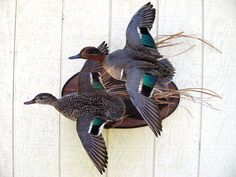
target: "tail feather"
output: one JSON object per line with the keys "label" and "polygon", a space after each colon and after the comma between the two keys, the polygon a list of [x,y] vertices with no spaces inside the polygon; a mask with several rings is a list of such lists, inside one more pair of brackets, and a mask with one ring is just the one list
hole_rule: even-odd
{"label": "tail feather", "polygon": [[154,100],[150,98],[144,96],[140,94],[136,94],[133,98],[133,96],[131,96],[131,100],[143,118],[147,123],[152,130],[155,135],[157,136],[161,134],[162,128],[162,119],[161,119],[158,106]]}
{"label": "tail feather", "polygon": [[168,59],[163,59],[159,61],[158,66],[159,64],[158,70],[161,74],[162,79],[163,77],[163,82],[165,83],[169,83],[173,78],[175,74],[175,69],[174,67]]}

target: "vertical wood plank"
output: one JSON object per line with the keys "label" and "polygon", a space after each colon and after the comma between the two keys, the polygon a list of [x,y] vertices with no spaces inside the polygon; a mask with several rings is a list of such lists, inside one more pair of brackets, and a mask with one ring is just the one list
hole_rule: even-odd
{"label": "vertical wood plank", "polygon": [[1,82],[0,87],[1,96],[0,103],[0,162],[0,176],[9,177],[13,177],[13,164],[12,157],[13,159],[12,146],[12,102],[13,94],[12,96],[13,84],[13,65],[14,41],[15,7],[15,0],[11,0],[7,1],[0,1],[0,15],[1,19],[0,24],[0,35],[1,33],[0,40],[0,64],[1,68],[0,77]]}
{"label": "vertical wood plank", "polygon": [[232,0],[224,1],[216,1],[206,0],[204,3],[204,33],[205,39],[207,39],[213,44],[221,50],[224,54],[220,54],[206,47],[204,49],[204,87],[206,87],[216,91],[222,96],[223,100],[218,100],[213,104],[221,110],[219,112],[206,107],[203,107],[203,117],[201,154],[200,169],[200,176],[205,177],[232,177],[236,176],[236,133],[235,107],[236,93],[235,95],[236,85],[235,81],[236,69],[235,61],[236,49],[235,45],[236,43],[236,1]]}
{"label": "vertical wood plank", "polygon": [[[109,5],[109,1],[105,0],[100,0],[99,2],[95,0],[86,1],[86,0],[77,1],[73,0],[64,0],[64,16],[62,50],[62,87],[68,79],[73,75],[79,71],[83,65],[84,60],[69,60],[68,57],[77,54],[84,46],[97,46],[103,41],[108,39]],[[89,158],[81,143],[76,131],[76,123],[61,117],[61,177],[92,177],[101,176],[97,169]],[[103,135],[106,141],[106,131],[103,131]]]}
{"label": "vertical wood plank", "polygon": [[[153,167],[154,135],[149,127],[144,128],[130,129],[113,129],[109,130],[109,154],[108,177],[134,177],[153,176]],[[126,39],[125,34],[127,26],[132,17],[139,8],[144,5],[148,1],[142,0],[138,1],[112,0],[112,9],[111,13],[112,17],[111,26],[111,45],[110,43],[111,52],[124,47]],[[156,35],[156,24],[155,22],[154,27],[151,31],[153,35]],[[156,1],[151,1],[155,7],[156,5]]]}
{"label": "vertical wood plank", "polygon": [[14,92],[15,98],[14,122],[15,124],[14,130],[15,144],[15,177],[57,177],[59,174],[59,123],[59,115],[55,109],[49,106],[37,105],[25,106],[23,102],[33,98],[37,93],[47,92],[57,96],[59,95],[60,79],[60,57],[61,23],[61,2],[56,0],[43,0],[39,1],[35,0],[30,1],[22,0],[18,0],[17,10],[16,39],[15,82]]}
{"label": "vertical wood plank", "polygon": [[[163,132],[161,137],[156,140],[156,149],[155,172],[154,176],[163,177],[197,177],[198,173],[198,168],[199,144],[201,112],[200,105],[185,100],[181,100],[180,105],[176,112],[167,119],[163,121]],[[166,1],[159,1],[159,34],[171,34],[183,31],[188,34],[192,34],[201,38],[202,30],[201,0],[195,1],[190,1],[186,0],[179,2],[172,0]],[[201,87],[202,57],[201,48],[201,44],[198,43],[198,47],[196,47],[187,53],[170,59],[176,68],[176,75],[174,79],[175,82],[179,88],[194,87]],[[170,47],[165,50],[160,50],[161,53],[165,55],[173,55],[183,50],[187,46],[183,45],[179,47]],[[194,41],[183,39],[187,43],[196,43]],[[188,111],[191,112],[192,116],[188,113]],[[186,112],[185,106],[188,110]]]}

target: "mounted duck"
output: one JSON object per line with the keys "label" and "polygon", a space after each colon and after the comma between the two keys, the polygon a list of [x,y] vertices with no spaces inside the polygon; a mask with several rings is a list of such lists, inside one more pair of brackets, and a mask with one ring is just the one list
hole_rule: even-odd
{"label": "mounted duck", "polygon": [[82,143],[90,158],[93,162],[100,173],[104,172],[108,162],[108,158],[107,149],[102,134],[102,130],[105,124],[114,122],[121,121],[124,117],[126,110],[125,104],[121,98],[117,96],[108,94],[104,89],[103,85],[100,81],[99,73],[93,72],[95,73],[81,72],[79,76],[78,83],[80,85],[80,89],[77,94],[77,92],[69,94],[59,99],[52,95],[48,93],[42,93],[38,94],[35,98],[30,101],[25,102],[26,105],[38,103],[39,104],[44,104],[52,106],[66,117],[72,120],[77,122],[76,129]]}
{"label": "mounted duck", "polygon": [[[95,47],[86,47],[81,50],[79,54],[69,57],[69,59],[73,59],[80,58],[92,60],[99,62],[108,73],[115,79],[123,81],[126,81],[125,86],[132,102],[152,130],[156,136],[160,135],[162,128],[162,119],[160,116],[159,109],[157,103],[151,98],[156,85],[162,86],[169,83],[174,76],[175,70],[171,63],[167,59],[163,59],[157,49],[154,41],[148,30],[151,30],[155,17],[156,10],[150,2],[139,9],[132,18],[126,30],[126,44],[124,49],[117,50],[109,54],[105,54]],[[106,45],[104,42],[100,45]]]}

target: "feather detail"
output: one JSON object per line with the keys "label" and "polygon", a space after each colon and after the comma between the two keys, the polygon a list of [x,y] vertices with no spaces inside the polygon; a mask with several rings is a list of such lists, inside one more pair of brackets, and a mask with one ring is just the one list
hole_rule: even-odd
{"label": "feather detail", "polygon": [[144,96],[151,97],[153,92],[153,90],[158,79],[156,79],[158,78],[150,74],[146,73],[145,73],[143,78],[142,87],[141,92]]}
{"label": "feather detail", "polygon": [[153,6],[150,2],[146,4],[137,11],[134,17],[139,17],[137,16],[141,17],[140,21],[139,22],[138,27],[148,27],[146,28],[151,29],[154,21],[155,20],[155,16],[156,10],[157,9],[153,8]]}
{"label": "feather detail", "polygon": [[91,84],[95,90],[105,90],[104,84],[103,86],[101,79],[101,76],[99,72],[92,72],[91,75],[90,80],[91,78]]}
{"label": "feather detail", "polygon": [[[146,96],[145,96],[139,92],[140,84],[144,82],[144,72],[138,68],[134,68],[130,67],[128,71],[126,79],[127,79],[126,84],[126,89],[128,93],[133,104],[147,123],[152,130],[153,132],[156,136],[160,135],[160,133],[162,129],[162,124],[161,126],[162,120],[160,114],[158,105],[155,100]],[[146,86],[149,82],[149,86],[150,85],[151,82],[146,81]],[[129,64],[132,65],[132,63]]]}
{"label": "feather detail", "polygon": [[88,133],[92,134],[93,135],[99,136],[102,132],[102,130],[104,126],[106,123],[106,121],[102,120],[101,119],[97,117],[98,118],[94,118],[91,122]]}
{"label": "feather detail", "polygon": [[152,130],[155,135],[157,136],[161,134],[162,128],[162,120],[159,113],[159,109],[158,106],[154,100],[150,98],[140,94],[136,94],[136,96],[131,96],[131,100],[143,118],[147,123]]}
{"label": "feather detail", "polygon": [[[152,27],[155,19],[156,10],[150,2],[149,2],[139,9],[132,18],[128,25],[126,32],[126,45],[124,49],[131,57],[136,59],[137,60],[144,60],[155,63],[158,59],[162,57],[158,51],[154,40],[150,34],[149,31]],[[140,29],[140,31],[137,30]]]}
{"label": "feather detail", "polygon": [[77,122],[76,129],[77,127],[77,132],[81,140],[82,144],[86,151],[88,155],[98,170],[101,174],[104,172],[105,172],[105,168],[107,167],[108,159],[108,155],[104,139],[102,136],[102,134],[98,135],[97,136],[90,133],[88,133],[88,131],[90,128],[92,117],[88,115],[87,115]]}
{"label": "feather detail", "polygon": [[151,30],[153,23],[155,19],[155,15],[156,11],[152,4],[149,2],[139,9],[132,18],[129,24],[128,25],[126,32],[126,40],[127,38],[126,45],[128,47],[135,48],[140,47],[141,42],[138,33],[137,29],[140,28],[146,28],[150,30]]}
{"label": "feather detail", "polygon": [[140,28],[141,36],[142,44],[147,47],[154,48],[152,49],[157,49],[155,42],[149,32],[147,28],[142,27]]}
{"label": "feather detail", "polygon": [[174,67],[168,59],[163,59],[159,61],[158,64],[158,70],[160,78],[158,78],[162,83],[166,83],[165,84],[170,82],[170,80],[171,82],[175,74],[175,69]]}
{"label": "feather detail", "polygon": [[102,54],[107,55],[109,54],[109,48],[106,42],[104,40],[97,48]]}

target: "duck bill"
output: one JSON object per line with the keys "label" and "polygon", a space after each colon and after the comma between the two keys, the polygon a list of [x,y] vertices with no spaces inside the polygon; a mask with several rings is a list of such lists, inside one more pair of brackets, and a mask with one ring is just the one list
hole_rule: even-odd
{"label": "duck bill", "polygon": [[36,103],[34,98],[33,100],[31,100],[23,103],[26,105],[28,105]]}
{"label": "duck bill", "polygon": [[70,56],[69,59],[76,59],[83,58],[79,55],[81,54],[76,54],[78,55]]}

